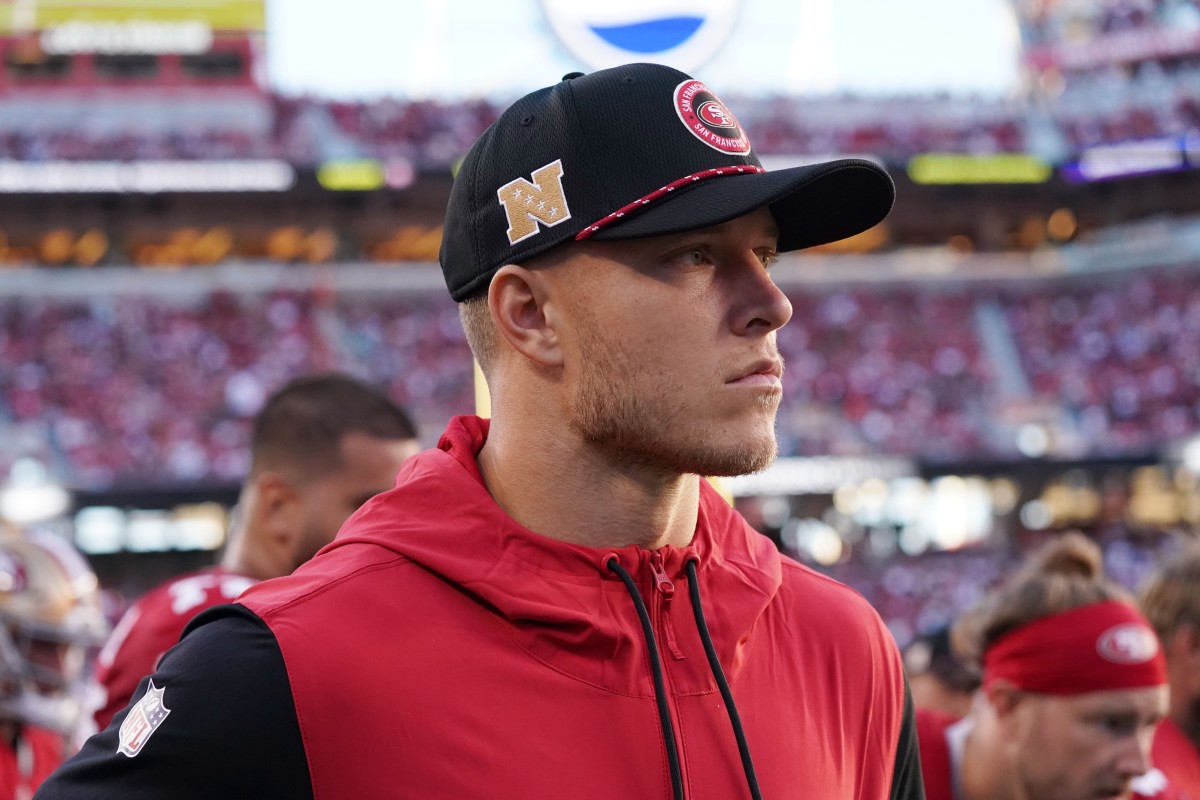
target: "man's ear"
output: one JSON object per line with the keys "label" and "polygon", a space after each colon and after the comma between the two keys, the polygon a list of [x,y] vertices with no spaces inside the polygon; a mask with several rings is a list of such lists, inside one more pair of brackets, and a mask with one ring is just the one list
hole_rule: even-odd
{"label": "man's ear", "polygon": [[1189,623],[1184,623],[1168,634],[1162,645],[1169,664],[1179,664],[1185,667],[1187,673],[1196,677],[1196,682],[1200,684],[1200,629]]}
{"label": "man's ear", "polygon": [[272,545],[284,544],[293,537],[300,523],[299,515],[301,510],[298,494],[293,486],[278,472],[266,470],[253,477],[255,501],[253,512],[256,516],[255,527],[266,532]]}
{"label": "man's ear", "polygon": [[1189,654],[1200,662],[1200,628],[1193,624],[1189,623],[1181,626],[1181,631],[1184,632],[1184,638]]}
{"label": "man's ear", "polygon": [[513,348],[530,360],[543,367],[552,368],[562,367],[563,357],[555,310],[549,301],[550,288],[543,275],[515,264],[509,264],[497,271],[490,284],[488,296],[489,309],[500,333]]}
{"label": "man's ear", "polygon": [[1012,717],[1024,697],[1024,693],[1007,680],[997,679],[988,684],[984,689],[987,698],[997,718],[1002,722]]}

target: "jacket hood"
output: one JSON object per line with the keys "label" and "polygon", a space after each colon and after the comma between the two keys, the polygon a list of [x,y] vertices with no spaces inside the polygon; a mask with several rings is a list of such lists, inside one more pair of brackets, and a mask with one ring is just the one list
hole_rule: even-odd
{"label": "jacket hood", "polygon": [[[630,672],[643,677],[645,652],[641,628],[627,588],[607,564],[613,557],[634,577],[647,604],[661,610],[662,624],[678,642],[664,645],[664,658],[676,661],[673,677],[701,692],[714,688],[688,604],[686,561],[695,560],[706,619],[716,651],[731,681],[735,680],[756,626],[782,584],[781,559],[772,541],[754,531],[706,481],[702,481],[696,535],[686,547],[667,546],[652,552],[640,547],[594,548],[563,542],[530,531],[505,514],[489,494],[475,460],[487,437],[488,419],[459,417],[453,419],[435,449],[413,456],[399,472],[395,488],[372,499],[350,518],[326,553],[366,543],[392,551],[483,601],[516,626],[520,643],[531,655],[601,688],[642,696],[651,690],[642,678],[630,683]],[[676,591],[663,595],[655,570],[664,572]]]}

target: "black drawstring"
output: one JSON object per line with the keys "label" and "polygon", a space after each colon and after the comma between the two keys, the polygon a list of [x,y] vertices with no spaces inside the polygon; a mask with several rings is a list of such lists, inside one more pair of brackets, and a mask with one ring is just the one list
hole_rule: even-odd
{"label": "black drawstring", "polygon": [[617,562],[616,558],[610,558],[607,563],[608,568],[617,573],[625,585],[636,606],[642,627],[645,640],[650,653],[656,699],[666,747],[673,789],[673,797],[677,800],[683,800],[682,774],[674,731],[667,700],[664,677],[651,621],[643,600],[630,574]]}
{"label": "black drawstring", "polygon": [[[656,700],[666,746],[675,800],[682,800],[683,794],[682,775],[673,725],[667,700],[664,677],[651,621],[640,592],[630,574],[613,557],[608,559],[607,566],[621,578],[637,609],[647,647],[650,652]],[[727,712],[733,728],[748,786],[753,800],[762,800],[750,752],[730,688],[716,654],[702,609],[696,563],[693,558],[686,562],[689,585],[689,594],[697,627],[705,649],[710,668],[726,705]]]}
{"label": "black drawstring", "polygon": [[726,705],[729,718],[735,734],[748,787],[754,800],[762,799],[748,745],[731,691],[719,661],[703,614],[695,559],[689,559],[686,564],[689,586],[689,593],[696,622],[708,659],[710,667]]}

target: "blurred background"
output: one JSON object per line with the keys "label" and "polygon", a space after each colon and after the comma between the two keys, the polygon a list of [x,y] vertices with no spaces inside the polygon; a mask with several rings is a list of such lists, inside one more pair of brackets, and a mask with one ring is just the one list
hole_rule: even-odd
{"label": "blurred background", "polygon": [[670,64],[702,77],[731,106],[769,168],[853,155],[883,163],[897,180],[898,206],[884,224],[844,242],[783,258],[775,273],[796,308],[778,340],[789,365],[778,426],[782,459],[766,472],[728,482],[737,506],[787,553],[858,588],[876,605],[902,645],[969,607],[1024,551],[1069,528],[1102,543],[1111,576],[1131,586],[1200,525],[1200,2],[1182,0],[834,0],[406,2],[0,0],[0,517],[70,538],[94,563],[115,614],[153,583],[216,559],[246,466],[249,423],[269,393],[300,373],[337,368],[373,381],[413,412],[429,445],[451,416],[474,411],[472,360],[436,263],[443,211],[458,158],[509,101],[566,73],[643,59]]}

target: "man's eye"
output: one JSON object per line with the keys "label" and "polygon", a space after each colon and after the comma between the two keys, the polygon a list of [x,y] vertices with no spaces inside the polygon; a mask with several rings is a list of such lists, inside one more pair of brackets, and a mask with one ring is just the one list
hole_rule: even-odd
{"label": "man's eye", "polygon": [[775,264],[778,259],[778,253],[773,250],[758,251],[757,254],[763,266],[768,268]]}
{"label": "man's eye", "polygon": [[700,266],[709,263],[711,260],[707,251],[701,248],[695,248],[680,251],[673,257],[676,262],[688,266]]}
{"label": "man's eye", "polygon": [[1107,716],[1101,718],[1100,723],[1102,728],[1114,735],[1127,735],[1133,733],[1136,729],[1137,725],[1136,720],[1122,716]]}

